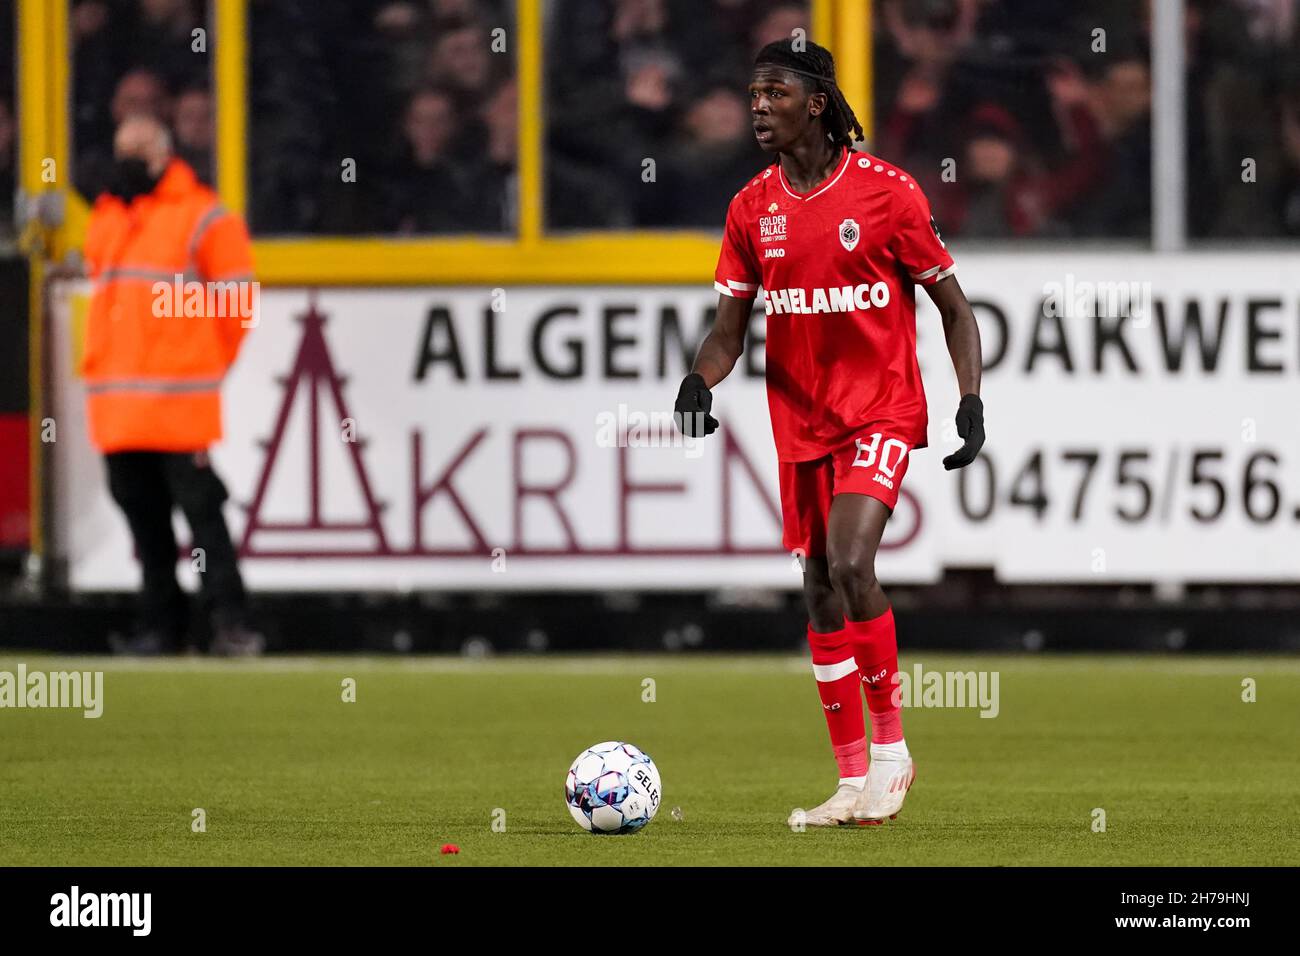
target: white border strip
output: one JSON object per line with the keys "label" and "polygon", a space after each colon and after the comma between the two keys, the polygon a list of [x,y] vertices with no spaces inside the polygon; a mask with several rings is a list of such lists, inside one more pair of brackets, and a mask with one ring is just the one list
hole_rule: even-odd
{"label": "white border strip", "polygon": [[818,682],[833,682],[857,671],[858,667],[855,658],[851,657],[843,661],[829,665],[813,665],[814,674]]}

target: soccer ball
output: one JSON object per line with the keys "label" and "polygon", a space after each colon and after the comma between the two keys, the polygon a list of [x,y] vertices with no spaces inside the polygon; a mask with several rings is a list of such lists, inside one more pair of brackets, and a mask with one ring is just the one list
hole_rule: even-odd
{"label": "soccer ball", "polygon": [[616,741],[607,741],[593,746],[579,754],[568,771],[565,787],[566,803],[573,818],[584,830],[599,834],[622,834],[635,832],[648,824],[657,812],[661,797],[660,774],[651,758],[633,745]]}

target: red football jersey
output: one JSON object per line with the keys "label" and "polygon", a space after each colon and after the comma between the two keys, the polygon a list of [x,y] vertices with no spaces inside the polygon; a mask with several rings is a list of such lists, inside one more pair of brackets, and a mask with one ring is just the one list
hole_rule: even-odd
{"label": "red football jersey", "polygon": [[935,228],[925,195],[909,174],[873,156],[845,148],[840,163],[827,181],[803,196],[793,190],[777,162],[751,181],[731,200],[714,284],[720,293],[740,298],[755,298],[761,284],[766,313],[767,388],[773,433],[780,461],[820,459],[871,424],[880,423],[916,448],[926,447],[927,409],[916,352],[915,283],[931,284],[952,273],[955,267]]}

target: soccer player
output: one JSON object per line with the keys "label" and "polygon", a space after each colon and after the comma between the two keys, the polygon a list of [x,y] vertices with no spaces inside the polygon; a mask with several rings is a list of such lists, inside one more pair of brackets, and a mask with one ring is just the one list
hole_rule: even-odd
{"label": "soccer player", "polygon": [[[876,552],[913,452],[927,445],[927,408],[917,359],[914,284],[922,285],[938,308],[961,395],[955,424],[965,445],[942,461],[949,471],[973,462],[984,441],[979,330],[922,192],[912,175],[853,146],[863,130],[837,86],[831,53],[810,41],[799,51],[786,39],[760,50],[749,87],[753,128],[759,146],[778,160],[738,191],[729,206],[715,284],[720,294],[716,320],[678,394],[675,418],[687,435],[704,436],[717,429],[710,390],[729,374],[742,351],[748,323],[760,285],[767,317],[766,372],[769,409],[778,456],[784,547],[805,556],[803,582],[813,667],[840,776],[835,794],[803,816],[807,826],[879,822],[897,815],[915,775],[895,699],[897,652],[894,616],[875,573]],[[872,727],[869,760],[860,687],[864,690]]]}

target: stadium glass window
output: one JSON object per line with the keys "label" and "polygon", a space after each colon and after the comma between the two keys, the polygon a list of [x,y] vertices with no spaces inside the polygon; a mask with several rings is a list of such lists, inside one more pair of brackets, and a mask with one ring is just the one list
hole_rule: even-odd
{"label": "stadium glass window", "polygon": [[1191,238],[1300,238],[1300,7],[1290,3],[1269,3],[1256,0],[1190,0],[1186,9],[1187,181],[1187,225]]}
{"label": "stadium glass window", "polygon": [[[91,201],[107,186],[112,169],[114,130],[125,116],[139,112],[155,116],[171,125],[176,153],[193,167],[201,180],[211,185],[214,180],[214,101],[211,78],[210,4],[191,0],[76,0],[69,9],[72,56],[72,180],[81,194]],[[196,38],[195,29],[205,31]]]}
{"label": "stadium glass window", "polygon": [[488,234],[514,233],[517,219],[517,164],[516,53],[513,0],[252,0],[249,10],[248,218],[255,234],[381,235]]}
{"label": "stadium glass window", "polygon": [[753,139],[745,90],[755,54],[768,42],[789,37],[797,27],[812,35],[808,3],[729,0],[550,0],[545,4],[545,213],[547,230],[651,228],[721,228],[730,199],[745,181],[771,162]]}
{"label": "stadium glass window", "polygon": [[874,6],[874,151],[908,169],[924,186],[944,237],[1148,239],[1152,233],[1150,24],[1143,4],[1125,0],[1078,0],[1067,5],[1028,0],[879,0]]}

